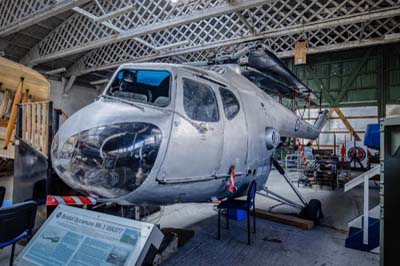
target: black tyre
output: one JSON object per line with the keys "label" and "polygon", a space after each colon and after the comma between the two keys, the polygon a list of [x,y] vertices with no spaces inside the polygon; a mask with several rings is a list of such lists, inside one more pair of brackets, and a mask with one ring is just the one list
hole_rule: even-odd
{"label": "black tyre", "polygon": [[321,218],[323,218],[322,208],[321,203],[320,201],[316,199],[311,199],[313,200],[310,200],[307,206],[300,212],[299,216],[302,218],[313,221],[317,225],[319,222]]}

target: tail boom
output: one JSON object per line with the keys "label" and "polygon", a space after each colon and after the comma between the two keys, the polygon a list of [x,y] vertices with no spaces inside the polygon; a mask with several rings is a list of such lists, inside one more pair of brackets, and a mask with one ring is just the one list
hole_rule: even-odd
{"label": "tail boom", "polygon": [[299,117],[292,113],[292,114],[282,126],[280,132],[281,136],[310,139],[314,140],[314,139],[318,138],[322,128],[323,128],[328,120],[328,110],[324,110],[320,115],[316,122],[312,125],[306,121],[303,120]]}

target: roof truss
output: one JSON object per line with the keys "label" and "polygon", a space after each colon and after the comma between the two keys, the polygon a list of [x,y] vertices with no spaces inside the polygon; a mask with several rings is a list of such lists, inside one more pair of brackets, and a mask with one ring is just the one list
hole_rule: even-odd
{"label": "roof truss", "polygon": [[34,24],[39,23],[53,16],[60,14],[77,6],[82,5],[90,1],[91,0],[25,0],[21,1],[11,0],[2,0],[0,7],[0,37],[4,37],[21,30]]}
{"label": "roof truss", "polygon": [[67,76],[76,76],[91,72],[115,67],[122,63],[133,61],[196,62],[203,62],[222,54],[236,52],[249,43],[263,44],[282,57],[292,56],[295,42],[305,39],[308,43],[308,53],[315,53],[400,41],[400,2],[392,0],[309,0],[305,1],[283,0],[181,0],[174,4],[170,1],[158,0],[118,0],[114,1],[97,0],[90,3],[65,21],[30,51],[22,61],[27,64],[33,65],[84,52],[88,52],[66,71]]}

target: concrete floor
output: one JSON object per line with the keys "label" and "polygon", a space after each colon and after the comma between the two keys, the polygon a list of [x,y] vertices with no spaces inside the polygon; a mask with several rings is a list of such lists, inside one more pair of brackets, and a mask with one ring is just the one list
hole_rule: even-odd
{"label": "concrete floor", "polygon": [[[257,219],[257,234],[252,236],[252,246],[247,246],[247,229],[245,221],[238,222],[231,221],[229,230],[222,229],[222,240],[216,240],[217,226],[217,214],[212,204],[177,204],[165,207],[163,212],[155,214],[148,218],[149,222],[159,223],[163,227],[189,228],[195,231],[195,236],[173,256],[163,263],[163,265],[230,265],[311,266],[355,265],[372,266],[379,265],[379,255],[345,248],[344,243],[346,237],[347,223],[361,214],[362,210],[362,186],[344,194],[342,188],[333,191],[328,188],[323,189],[301,188],[302,193],[308,200],[315,198],[321,200],[325,217],[320,226],[308,231],[284,225],[261,219]],[[271,189],[296,201],[296,198],[283,179],[277,172],[273,171],[266,185]],[[379,190],[371,181],[370,188],[370,208],[376,206],[379,201]],[[257,196],[256,201],[257,208],[268,209],[277,203],[261,196]],[[0,266],[8,265],[10,249],[0,250]],[[289,207],[279,206],[272,210],[277,212],[292,213],[296,211]],[[8,182],[10,185],[10,180],[0,180],[0,184]],[[17,253],[23,248],[17,247]]]}
{"label": "concrete floor", "polygon": [[[300,188],[307,200],[317,198],[322,202],[323,210],[325,216],[320,226],[308,231],[284,225],[261,219],[257,219],[257,234],[252,236],[252,246],[247,246],[247,226],[245,221],[231,221],[229,230],[222,229],[222,240],[216,240],[217,226],[217,214],[211,204],[178,204],[166,207],[163,215],[159,222],[162,227],[185,227],[195,231],[195,237],[162,265],[210,265],[217,266],[230,265],[309,266],[313,265],[322,266],[341,265],[339,266],[353,265],[374,266],[379,265],[379,255],[345,248],[344,243],[347,233],[347,223],[362,214],[363,192],[362,186],[346,193],[341,188],[333,191],[328,188],[314,190],[313,188]],[[271,174],[267,184],[270,189],[296,200],[296,198],[283,179],[275,170]],[[379,190],[371,181],[370,198],[370,208],[376,206],[379,202]],[[257,196],[256,201],[257,208],[268,209],[277,203],[261,196]],[[277,212],[294,213],[295,209],[280,205],[272,210]]]}

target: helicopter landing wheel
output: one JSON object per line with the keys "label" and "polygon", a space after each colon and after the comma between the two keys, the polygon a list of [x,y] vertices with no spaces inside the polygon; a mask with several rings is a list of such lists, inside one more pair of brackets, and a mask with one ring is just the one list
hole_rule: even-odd
{"label": "helicopter landing wheel", "polygon": [[300,217],[305,219],[308,220],[314,221],[314,223],[316,226],[319,222],[321,218],[323,218],[322,208],[321,203],[320,201],[316,199],[311,199],[313,200],[310,200],[306,207],[303,208],[299,215]]}

